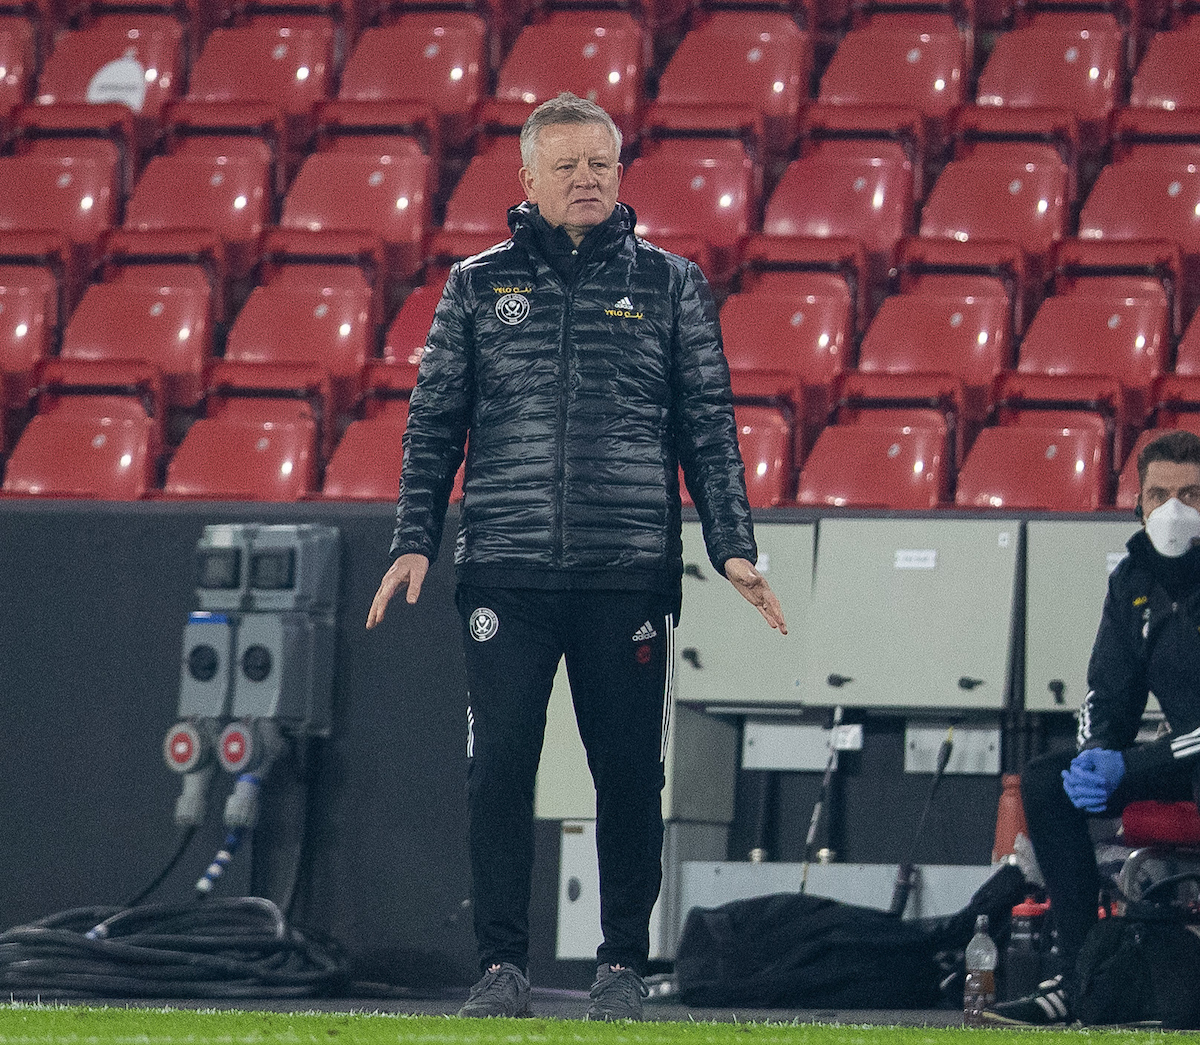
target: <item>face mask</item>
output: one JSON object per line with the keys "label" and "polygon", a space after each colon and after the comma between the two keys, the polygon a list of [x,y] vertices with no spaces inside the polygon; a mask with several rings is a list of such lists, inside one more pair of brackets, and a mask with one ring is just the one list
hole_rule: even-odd
{"label": "face mask", "polygon": [[1181,556],[1192,546],[1192,541],[1200,537],[1200,512],[1173,497],[1150,513],[1145,522],[1146,532],[1155,549],[1162,555],[1173,558]]}

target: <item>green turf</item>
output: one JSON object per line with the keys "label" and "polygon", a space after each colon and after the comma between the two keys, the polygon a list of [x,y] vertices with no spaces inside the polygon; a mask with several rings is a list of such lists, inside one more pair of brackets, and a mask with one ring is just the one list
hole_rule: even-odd
{"label": "green turf", "polygon": [[1162,1035],[1158,1032],[1105,1030],[1074,1031],[873,1027],[821,1024],[680,1022],[676,1023],[600,1024],[569,1020],[461,1020],[449,1017],[354,1013],[275,1013],[210,1010],[206,1011],[15,1004],[0,1006],[0,1045],[297,1045],[338,1042],[367,1045],[401,1042],[422,1045],[592,1045],[851,1045],[1024,1045],[1107,1045],[1148,1043]]}

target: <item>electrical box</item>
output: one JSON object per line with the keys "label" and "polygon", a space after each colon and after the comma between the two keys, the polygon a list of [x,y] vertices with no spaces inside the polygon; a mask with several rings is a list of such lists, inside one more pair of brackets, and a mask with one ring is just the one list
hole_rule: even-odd
{"label": "electrical box", "polygon": [[1025,704],[1026,710],[1077,712],[1087,691],[1087,666],[1100,621],[1110,573],[1127,554],[1125,544],[1139,526],[1132,518],[1121,521],[1030,521],[1027,525],[1027,558]]}
{"label": "electrical box", "polygon": [[179,718],[220,718],[229,714],[232,676],[233,627],[228,614],[199,610],[190,614],[184,630],[178,713]]}
{"label": "electrical box", "polygon": [[800,674],[802,700],[807,705],[922,709],[1001,709],[1009,693],[1022,524],[1017,519],[888,519],[822,519],[819,525],[807,638],[809,645]]}
{"label": "electrical box", "polygon": [[207,525],[197,545],[197,595],[203,610],[238,609],[257,612],[284,612],[332,613],[335,609],[339,578],[339,537],[337,529],[317,524],[273,525],[253,524]]}
{"label": "electrical box", "polygon": [[301,727],[307,735],[328,736],[330,728],[333,654],[335,633],[333,622],[302,613],[250,613],[242,615],[237,632],[232,715],[235,719],[252,718],[272,718]]}
{"label": "electrical box", "polygon": [[759,552],[758,566],[779,599],[790,631],[786,637],[771,629],[759,614],[709,562],[699,522],[683,524],[685,573],[683,579],[683,607],[676,635],[676,681],[678,701],[713,708],[726,706],[739,710],[799,703],[798,680],[806,639],[811,596],[815,526],[811,524],[761,523],[754,526]]}

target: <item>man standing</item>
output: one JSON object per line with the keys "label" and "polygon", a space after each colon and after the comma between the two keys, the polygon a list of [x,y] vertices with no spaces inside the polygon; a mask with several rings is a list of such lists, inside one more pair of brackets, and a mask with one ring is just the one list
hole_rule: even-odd
{"label": "man standing", "polygon": [[[1129,554],[1112,573],[1088,670],[1089,689],[1079,714],[1078,753],[1056,751],[1031,762],[1022,773],[1022,795],[1030,839],[1049,894],[1064,971],[1045,983],[1031,996],[998,1005],[987,1016],[996,1022],[1039,1025],[1072,1023],[1076,958],[1097,916],[1100,880],[1087,821],[1088,814],[1116,815],[1128,802],[1139,799],[1196,800],[1200,778],[1200,538],[1200,436],[1174,430],[1149,442],[1138,457],[1140,491],[1137,511],[1144,527],[1127,542]],[[1150,691],[1161,706],[1171,732],[1150,744],[1134,743]]]}
{"label": "man standing", "polygon": [[554,674],[565,655],[578,727],[595,784],[603,940],[588,1019],[640,1018],[651,914],[661,883],[663,761],[671,701],[673,629],[679,611],[682,569],[680,465],[699,513],[710,559],[772,627],[787,633],[779,602],[754,564],[757,557],[715,304],[697,266],[636,238],[633,210],[618,202],[621,135],[604,109],[566,93],[536,108],[522,129],[520,179],[528,201],[509,210],[510,239],[454,266],[433,322],[410,406],[391,565],[375,595],[366,626],[375,627],[399,587],[414,604],[439,543],[452,482],[467,447],[456,569],[468,687],[468,809],[475,926],[482,974],[460,1016],[516,1016],[529,1014],[527,962],[534,786]]}

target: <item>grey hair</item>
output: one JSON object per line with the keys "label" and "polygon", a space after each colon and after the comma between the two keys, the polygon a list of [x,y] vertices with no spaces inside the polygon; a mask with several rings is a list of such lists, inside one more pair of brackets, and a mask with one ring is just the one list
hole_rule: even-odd
{"label": "grey hair", "polygon": [[562,92],[558,96],[539,105],[530,115],[523,126],[520,136],[520,146],[523,165],[530,169],[533,165],[537,139],[542,128],[553,125],[594,123],[604,125],[612,136],[618,157],[622,146],[622,135],[611,117],[602,107],[591,101],[581,98],[570,92]]}

